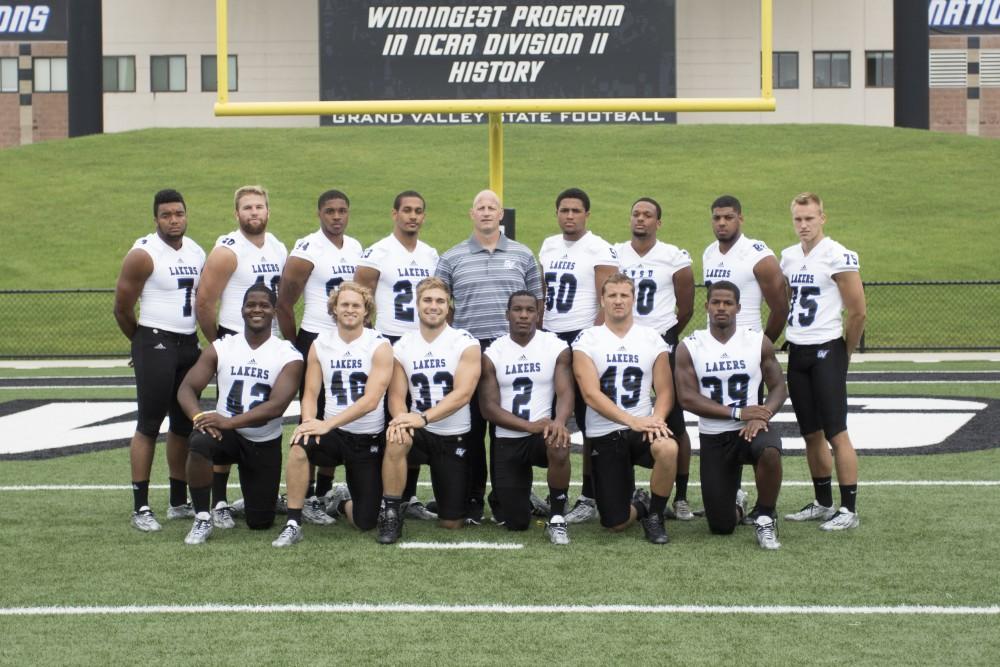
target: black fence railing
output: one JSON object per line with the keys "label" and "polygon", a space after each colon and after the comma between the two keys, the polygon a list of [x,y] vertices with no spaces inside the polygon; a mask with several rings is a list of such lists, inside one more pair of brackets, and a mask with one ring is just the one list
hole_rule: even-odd
{"label": "black fence railing", "polygon": [[[999,350],[1000,343],[1000,281],[947,281],[943,282],[865,282],[868,317],[862,347],[863,351]],[[128,357],[130,345],[118,329],[113,316],[114,289],[74,289],[70,290],[0,290],[0,321],[4,330],[0,338],[0,358],[21,358]],[[696,292],[696,313],[687,331],[705,326],[701,310],[705,294],[700,286]]]}

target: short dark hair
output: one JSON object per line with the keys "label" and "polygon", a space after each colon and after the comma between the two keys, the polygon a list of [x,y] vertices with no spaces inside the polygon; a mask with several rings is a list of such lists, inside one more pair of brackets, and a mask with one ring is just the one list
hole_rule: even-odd
{"label": "short dark hair", "polygon": [[648,203],[654,206],[656,211],[656,218],[659,220],[662,216],[662,210],[660,204],[654,199],[650,197],[641,197],[632,204],[633,209],[637,203],[643,202]]}
{"label": "short dark hair", "polygon": [[409,197],[419,198],[421,200],[423,208],[426,209],[426,202],[421,194],[413,190],[407,190],[399,193],[395,198],[393,206],[393,209],[398,211],[401,204],[402,199]]}
{"label": "short dark hair", "polygon": [[250,294],[254,292],[266,293],[272,306],[275,306],[277,298],[275,292],[263,282],[255,282],[245,291],[243,298],[243,304],[245,304]]}
{"label": "short dark hair", "polygon": [[733,282],[726,280],[720,280],[722,281],[713,282],[708,285],[707,290],[706,301],[710,300],[713,292],[720,290],[728,291],[732,292],[737,303],[740,303],[741,294],[739,289]]}
{"label": "short dark hair", "polygon": [[513,299],[517,297],[530,297],[533,301],[537,302],[537,298],[535,294],[529,290],[523,289],[514,292],[509,296],[506,308],[509,312],[512,306]]}
{"label": "short dark hair", "polygon": [[558,210],[563,199],[570,198],[578,199],[583,203],[585,211],[590,212],[590,199],[586,192],[578,188],[570,188],[561,192],[556,199],[556,209]]}
{"label": "short dark hair", "polygon": [[173,189],[164,189],[157,192],[154,197],[153,207],[154,217],[155,219],[158,215],[158,209],[161,204],[172,203],[181,203],[184,207],[186,212],[186,203],[181,193]]}
{"label": "short dark hair", "polygon": [[732,208],[738,214],[742,214],[742,209],[740,201],[735,197],[731,195],[722,195],[713,202],[709,211],[713,211],[717,208]]}
{"label": "short dark hair", "polygon": [[345,201],[350,208],[350,201],[347,195],[341,191],[336,189],[331,189],[321,194],[318,199],[317,209],[322,209],[324,204],[331,199],[341,199]]}

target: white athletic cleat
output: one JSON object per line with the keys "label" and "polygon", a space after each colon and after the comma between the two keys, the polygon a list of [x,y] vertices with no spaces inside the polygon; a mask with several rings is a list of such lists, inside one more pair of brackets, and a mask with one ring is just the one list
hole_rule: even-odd
{"label": "white athletic cleat", "polygon": [[242,516],[245,512],[245,500],[241,498],[234,501],[230,506],[231,513],[234,517],[238,516]]}
{"label": "white athletic cleat", "polygon": [[687,500],[675,500],[672,504],[672,511],[676,520],[687,521],[692,521],[695,517]]}
{"label": "white athletic cleat", "polygon": [[781,545],[777,538],[777,526],[776,521],[771,517],[763,514],[756,517],[755,526],[757,541],[761,548],[768,550],[775,550],[779,549]]}
{"label": "white athletic cleat", "polygon": [[840,507],[833,517],[821,524],[819,528],[825,531],[838,531],[856,528],[860,525],[860,520],[856,512],[851,512],[844,507]]}
{"label": "white athletic cleat", "polygon": [[177,506],[168,506],[167,515],[167,520],[184,519],[193,519],[195,516],[195,512],[191,503],[190,502]]}
{"label": "white athletic cleat", "polygon": [[563,517],[559,515],[555,515],[546,523],[545,532],[548,536],[551,543],[555,545],[566,545],[570,544],[570,539],[568,534],[567,523]]}
{"label": "white athletic cleat", "polygon": [[184,543],[190,545],[195,545],[204,544],[213,531],[213,523],[211,519],[205,518],[196,518],[191,529],[185,538]]}
{"label": "white athletic cleat", "polygon": [[740,512],[741,522],[748,516],[748,494],[741,488],[739,488],[736,493],[735,504],[738,511]]}
{"label": "white athletic cleat", "polygon": [[821,505],[815,500],[804,507],[799,511],[795,513],[785,515],[785,519],[791,521],[829,521],[837,513],[834,507],[828,507]]}
{"label": "white athletic cleat", "polygon": [[546,517],[549,515],[550,509],[549,503],[542,499],[532,490],[529,497],[532,509],[531,512],[533,516]]}
{"label": "white athletic cleat", "polygon": [[404,516],[413,519],[427,521],[436,521],[439,516],[435,513],[430,511],[416,496],[412,496],[410,500],[403,511]]}
{"label": "white athletic cleat", "polygon": [[323,500],[325,504],[325,510],[328,515],[335,518],[339,517],[340,513],[338,509],[343,501],[351,500],[351,494],[346,484],[337,484],[330,489],[325,495]]}
{"label": "white athletic cleat", "polygon": [[297,524],[290,521],[286,524],[277,538],[272,542],[272,546],[278,548],[291,546],[299,542],[303,539],[303,532],[302,527]]}
{"label": "white athletic cleat", "polygon": [[235,528],[235,522],[233,515],[232,508],[220,501],[212,512],[212,522],[216,528],[223,529],[231,529]]}
{"label": "white athletic cleat", "polygon": [[287,497],[285,494],[281,494],[276,498],[275,509],[276,513],[281,514],[287,514]]}
{"label": "white athletic cleat", "polygon": [[330,525],[336,523],[336,519],[326,513],[324,503],[314,496],[305,500],[302,511],[302,518],[308,523],[316,525]]}
{"label": "white athletic cleat", "polygon": [[143,532],[156,532],[161,530],[161,526],[156,519],[154,514],[148,506],[144,506],[137,511],[132,513],[131,518],[132,525],[139,530]]}
{"label": "white athletic cleat", "polygon": [[598,514],[595,500],[584,496],[580,496],[571,510],[565,516],[565,520],[567,524],[578,524],[593,520]]}

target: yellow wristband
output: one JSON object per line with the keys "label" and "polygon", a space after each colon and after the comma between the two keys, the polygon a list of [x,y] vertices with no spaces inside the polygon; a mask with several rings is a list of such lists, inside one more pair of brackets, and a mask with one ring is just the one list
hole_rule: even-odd
{"label": "yellow wristband", "polygon": [[197,421],[198,419],[206,414],[204,411],[198,413],[192,417],[192,421]]}

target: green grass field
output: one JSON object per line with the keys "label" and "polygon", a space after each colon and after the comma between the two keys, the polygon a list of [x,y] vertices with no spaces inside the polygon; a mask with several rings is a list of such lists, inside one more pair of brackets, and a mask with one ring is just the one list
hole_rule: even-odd
{"label": "green grass field", "polygon": [[[976,138],[890,128],[827,126],[664,126],[508,127],[505,132],[505,204],[517,209],[517,237],[536,250],[544,237],[556,232],[553,197],[568,185],[584,187],[593,199],[590,228],[613,243],[627,238],[629,205],[640,195],[654,196],[665,206],[662,238],[690,250],[699,276],[701,251],[712,241],[708,207],[718,194],[733,193],[744,201],[747,234],[764,240],[777,251],[795,242],[787,204],[796,192],[813,189],[826,198],[830,235],[860,253],[864,280],[1000,280],[990,244],[982,242],[984,226],[1000,218],[1000,203],[983,194],[993,190],[1000,143]],[[311,129],[159,129],[46,143],[0,151],[5,184],[0,193],[5,259],[0,290],[113,287],[122,258],[134,240],[152,229],[151,195],[162,187],[177,187],[188,199],[191,236],[206,248],[234,226],[231,195],[239,185],[259,181],[272,191],[271,229],[287,246],[316,228],[315,199],[322,190],[337,186],[352,196],[351,234],[367,245],[389,233],[391,201],[399,190],[414,188],[425,194],[429,209],[424,238],[442,251],[468,235],[470,198],[488,183],[486,129],[481,127],[337,128]],[[99,354],[128,354],[110,315],[111,297],[51,297],[29,301],[3,296],[0,303],[9,333],[0,342],[0,355],[25,354],[28,340],[52,354],[73,353],[73,341],[92,336]],[[993,319],[980,314],[1000,312],[1000,293],[996,289],[971,294],[958,290],[914,304],[909,293],[888,292],[869,327],[915,327],[931,332],[959,331],[964,339],[995,338]],[[44,337],[55,320],[66,331],[65,344]]]}
{"label": "green grass field", "polygon": [[[403,540],[446,542],[467,540],[523,544],[517,551],[417,551],[383,546],[345,526],[307,527],[305,542],[285,551],[268,545],[277,532],[218,531],[203,549],[182,545],[188,522],[166,522],[162,534],[144,535],[129,527],[128,450],[116,449],[39,461],[3,461],[0,478],[0,663],[100,665],[120,661],[189,664],[289,664],[303,661],[392,664],[620,664],[625,662],[711,664],[993,664],[1000,653],[1000,597],[997,486],[923,485],[929,481],[1000,481],[1000,448],[972,452],[916,456],[862,456],[861,529],[845,534],[824,534],[814,526],[781,522],[782,550],[767,553],[757,548],[751,529],[742,527],[731,537],[711,537],[703,520],[669,523],[673,543],[661,549],[645,543],[637,526],[619,537],[605,534],[595,523],[571,527],[573,544],[562,550],[546,543],[539,527],[515,534],[489,524],[452,534],[425,523],[407,521]],[[851,395],[925,395],[1000,398],[997,384],[941,384],[851,385]],[[793,511],[812,498],[804,456],[788,455],[779,512]],[[25,397],[128,398],[129,390],[0,391],[0,402]],[[863,363],[863,370],[996,370],[996,363],[951,362],[940,364]],[[9,609],[51,607],[107,607],[98,614],[11,616]],[[16,490],[29,485],[112,485],[110,490]],[[5,371],[6,379],[63,376],[62,370]],[[953,611],[969,606],[967,613],[900,613],[910,606]],[[165,483],[165,464],[159,452],[152,482]],[[167,502],[166,489],[155,489],[151,499],[160,512]],[[700,505],[695,463],[690,498]],[[169,613],[126,608],[171,605]],[[415,605],[437,611],[393,610],[393,605]],[[128,374],[127,369],[110,369],[94,375]],[[230,607],[260,606],[253,614]]]}

